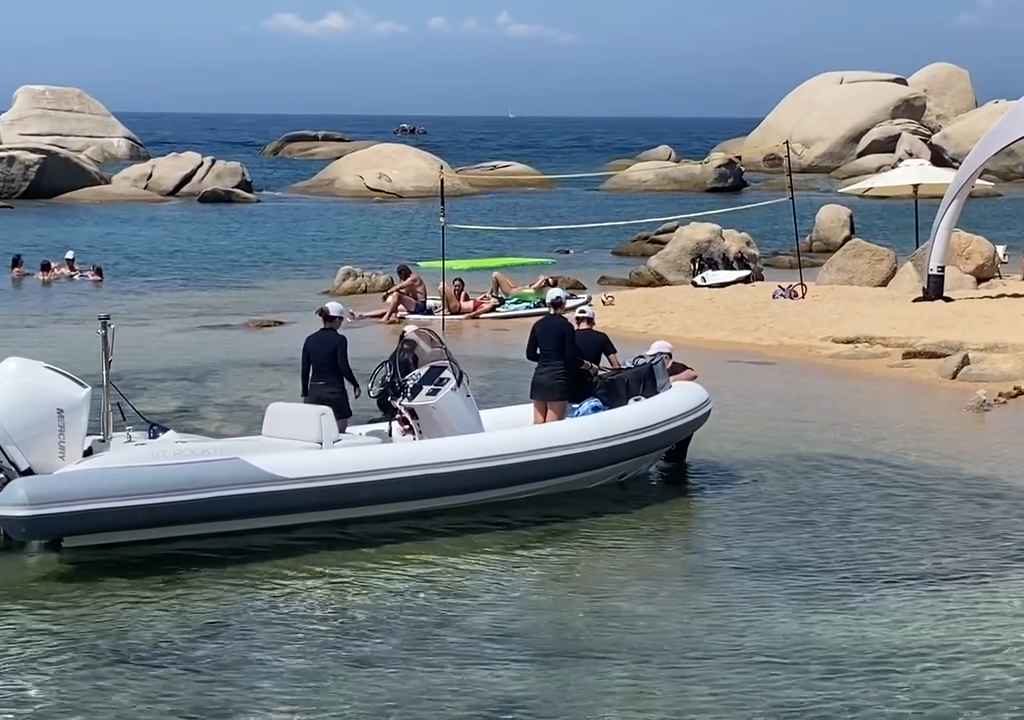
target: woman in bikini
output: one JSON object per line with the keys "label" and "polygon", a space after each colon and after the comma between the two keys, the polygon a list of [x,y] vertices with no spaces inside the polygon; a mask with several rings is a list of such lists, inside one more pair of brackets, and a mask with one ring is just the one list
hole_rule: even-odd
{"label": "woman in bikini", "polygon": [[488,294],[484,294],[472,299],[465,290],[465,285],[461,278],[456,278],[450,286],[440,285],[439,291],[444,299],[445,309],[448,314],[465,316],[466,319],[474,319],[499,307],[500,301]]}

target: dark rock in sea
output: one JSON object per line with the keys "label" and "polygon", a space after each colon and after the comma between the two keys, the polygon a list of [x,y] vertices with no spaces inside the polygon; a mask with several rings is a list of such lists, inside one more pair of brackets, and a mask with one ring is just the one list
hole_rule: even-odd
{"label": "dark rock in sea", "polygon": [[286,321],[266,318],[249,319],[242,325],[246,329],[258,330],[274,328],[290,324]]}
{"label": "dark rock in sea", "polygon": [[197,197],[197,202],[205,204],[220,203],[228,203],[249,204],[261,202],[260,198],[253,194],[236,188],[213,187],[202,190]]}
{"label": "dark rock in sea", "polygon": [[[799,267],[796,255],[773,255],[762,260],[762,266],[776,269],[795,270]],[[824,264],[825,260],[812,254],[801,255],[802,266],[805,268],[813,268],[820,267]]]}
{"label": "dark rock in sea", "polygon": [[557,275],[552,275],[551,278],[556,282],[557,286],[565,290],[575,291],[578,290],[586,290],[587,286],[577,278],[571,276]]}
{"label": "dark rock in sea", "polygon": [[954,352],[949,349],[941,346],[920,346],[902,351],[901,358],[904,360],[929,359],[943,359],[951,356]]}

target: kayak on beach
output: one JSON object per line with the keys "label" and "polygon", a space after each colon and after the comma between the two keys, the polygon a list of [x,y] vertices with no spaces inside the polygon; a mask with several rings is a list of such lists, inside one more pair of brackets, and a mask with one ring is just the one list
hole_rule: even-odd
{"label": "kayak on beach", "polygon": [[[505,257],[492,257],[488,258],[454,259],[445,261],[445,268],[454,271],[466,271],[496,269],[510,267],[555,264],[555,260],[547,258]],[[441,269],[442,265],[441,260],[419,261],[416,266],[427,269]]]}

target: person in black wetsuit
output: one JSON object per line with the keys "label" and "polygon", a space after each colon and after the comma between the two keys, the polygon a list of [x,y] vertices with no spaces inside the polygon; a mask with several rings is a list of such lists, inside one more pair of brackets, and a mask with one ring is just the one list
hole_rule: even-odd
{"label": "person in black wetsuit", "polygon": [[347,381],[352,385],[355,398],[361,397],[361,388],[350,366],[348,357],[347,338],[338,332],[344,320],[345,309],[340,303],[331,301],[316,310],[323,323],[323,328],[305,338],[301,356],[301,394],[305,403],[329,406],[332,410],[340,432],[344,432],[352,415],[347,391],[343,382]]}
{"label": "person in black wetsuit", "polygon": [[603,359],[607,359],[609,367],[620,369],[621,365],[617,353],[617,349],[607,334],[595,329],[596,315],[592,306],[587,305],[577,308],[574,317],[576,325],[575,340],[578,355],[583,365],[574,375],[573,402],[581,402],[594,394],[594,376]]}
{"label": "person in black wetsuit", "polygon": [[573,377],[579,365],[575,340],[575,331],[571,324],[563,315],[567,294],[560,288],[551,288],[546,295],[546,303],[550,312],[535,323],[531,329],[526,350],[527,359],[537,363],[531,384],[530,395],[534,410],[534,425],[563,420],[566,415],[568,402],[572,394]]}

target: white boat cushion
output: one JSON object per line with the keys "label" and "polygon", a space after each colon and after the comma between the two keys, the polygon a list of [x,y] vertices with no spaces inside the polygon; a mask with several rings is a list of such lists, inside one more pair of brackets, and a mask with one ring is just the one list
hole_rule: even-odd
{"label": "white boat cushion", "polygon": [[324,448],[330,448],[339,439],[339,435],[333,413],[329,407],[302,403],[274,402],[267,407],[264,418],[261,433],[264,437],[312,443]]}

